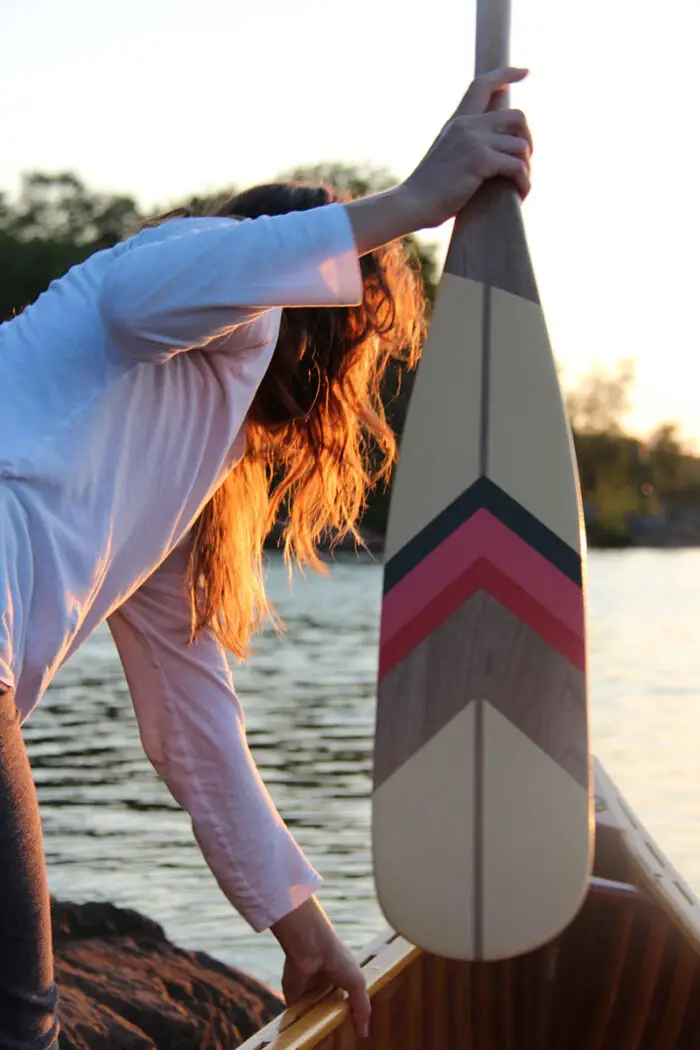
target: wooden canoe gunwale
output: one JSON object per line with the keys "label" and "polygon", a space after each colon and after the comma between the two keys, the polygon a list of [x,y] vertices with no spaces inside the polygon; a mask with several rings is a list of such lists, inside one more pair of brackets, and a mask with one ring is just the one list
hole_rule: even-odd
{"label": "wooden canoe gunwale", "polygon": [[[313,1004],[303,1003],[285,1012],[241,1046],[241,1050],[359,1050],[361,1045],[352,1034],[347,1002],[338,990],[330,990]],[[637,919],[669,929],[670,921],[661,906],[644,890],[631,884],[593,875],[590,879],[586,902],[570,928],[554,941],[530,954],[531,958],[540,957],[543,976],[549,969],[551,982],[561,952],[567,952],[571,960],[577,950],[573,942],[584,939],[572,928],[584,926],[590,914],[603,909],[622,919],[622,929],[629,930]],[[500,994],[492,986],[499,985],[505,967],[518,960],[478,963],[452,963],[428,955],[391,930],[373,942],[376,950],[362,953],[361,958],[371,1000],[380,999],[384,990],[420,959],[432,966],[473,968],[475,984],[482,985],[482,994],[487,998]],[[589,1045],[602,1048],[608,1045],[602,1041],[614,995],[603,995],[598,1003],[598,1020],[590,1018],[591,1027],[600,1029],[598,1040]],[[698,970],[685,955],[693,949],[684,943],[681,948],[680,979],[684,968],[691,976]],[[430,1044],[437,1050],[457,1050],[458,1043],[445,1031],[446,1042]],[[399,1044],[375,1041],[370,1044],[376,1050],[399,1050]],[[579,1014],[586,1014],[585,991],[582,987],[579,1001],[573,1000]],[[614,975],[620,983],[621,959]],[[671,935],[682,939],[681,931],[671,929]],[[556,1014],[558,1003],[551,1002],[552,1015]],[[468,1044],[459,1044],[459,1050],[472,1050]],[[555,1044],[543,1043],[542,1050],[548,1050]],[[673,1045],[663,1045],[663,1050],[675,1050]],[[522,1044],[515,1041],[511,1044],[514,1049]],[[488,1044],[479,1041],[474,1048]],[[444,972],[438,979],[446,980]]]}
{"label": "wooden canoe gunwale", "polygon": [[[479,963],[453,962],[428,955],[391,930],[379,936],[358,956],[373,1004],[373,1036],[366,1045],[355,1040],[345,999],[336,989],[291,1007],[241,1046],[240,1050],[418,1050],[590,1050],[699,1050],[700,1034],[700,956],[697,925],[692,925],[700,904],[657,847],[654,854],[678,887],[692,896],[693,913],[687,916],[655,895],[649,871],[640,876],[628,830],[620,823],[631,812],[598,763],[595,771],[604,775],[596,824],[596,863],[584,904],[568,928],[547,945],[516,959]],[[635,815],[633,830],[644,832]],[[645,844],[654,840],[645,832]]]}

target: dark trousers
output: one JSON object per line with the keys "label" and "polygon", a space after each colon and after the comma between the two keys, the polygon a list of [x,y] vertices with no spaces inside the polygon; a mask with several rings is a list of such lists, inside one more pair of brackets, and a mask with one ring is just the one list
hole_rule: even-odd
{"label": "dark trousers", "polygon": [[0,685],[0,1050],[58,1050],[58,1029],[57,1012],[58,994],[54,979],[49,897],[38,803],[13,696]]}

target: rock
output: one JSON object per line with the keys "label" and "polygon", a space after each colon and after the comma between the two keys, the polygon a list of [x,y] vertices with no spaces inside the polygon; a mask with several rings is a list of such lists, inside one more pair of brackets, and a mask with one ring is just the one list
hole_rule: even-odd
{"label": "rock", "polygon": [[57,982],[60,990],[61,1050],[216,1050],[234,1048],[282,1011],[283,1001],[269,988],[238,970],[231,968],[202,952],[187,952],[171,944],[158,924],[136,912],[101,903],[75,904],[52,900],[52,918]]}

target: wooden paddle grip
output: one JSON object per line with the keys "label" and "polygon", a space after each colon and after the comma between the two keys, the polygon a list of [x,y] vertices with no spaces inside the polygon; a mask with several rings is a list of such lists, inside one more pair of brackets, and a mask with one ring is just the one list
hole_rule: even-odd
{"label": "wooden paddle grip", "polygon": [[501,289],[536,303],[540,301],[536,282],[528,250],[522,218],[519,197],[510,180],[498,178],[489,181],[474,195],[456,219],[445,263],[445,271],[456,276],[467,278],[491,287]]}
{"label": "wooden paddle grip", "polygon": [[[507,291],[538,303],[539,296],[526,242],[518,195],[511,180],[499,178],[491,180],[482,187],[457,217],[445,264],[447,272]],[[475,73],[480,74],[509,64],[510,0],[478,0]],[[507,108],[509,101],[508,92],[503,90],[494,102],[494,108]]]}

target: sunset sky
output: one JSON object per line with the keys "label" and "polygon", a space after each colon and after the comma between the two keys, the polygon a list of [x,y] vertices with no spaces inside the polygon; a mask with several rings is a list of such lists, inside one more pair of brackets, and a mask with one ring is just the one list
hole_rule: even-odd
{"label": "sunset sky", "polygon": [[[196,0],[0,0],[0,94],[5,100],[6,129],[0,164],[0,190],[15,193],[21,172],[72,170],[92,189],[132,194],[143,207],[269,178],[296,164],[336,160],[386,166],[399,178],[409,174],[464,91],[472,75],[474,3],[469,0],[357,0],[342,4],[332,0]],[[614,364],[625,355],[636,358],[638,379],[630,425],[642,434],[662,420],[677,420],[687,438],[700,450],[700,342],[697,319],[700,222],[697,42],[700,37],[699,0],[513,0],[512,60],[533,70],[529,82],[515,90],[512,102],[527,111],[535,137],[534,190],[525,208],[527,229],[554,347],[567,384],[594,362]]]}

